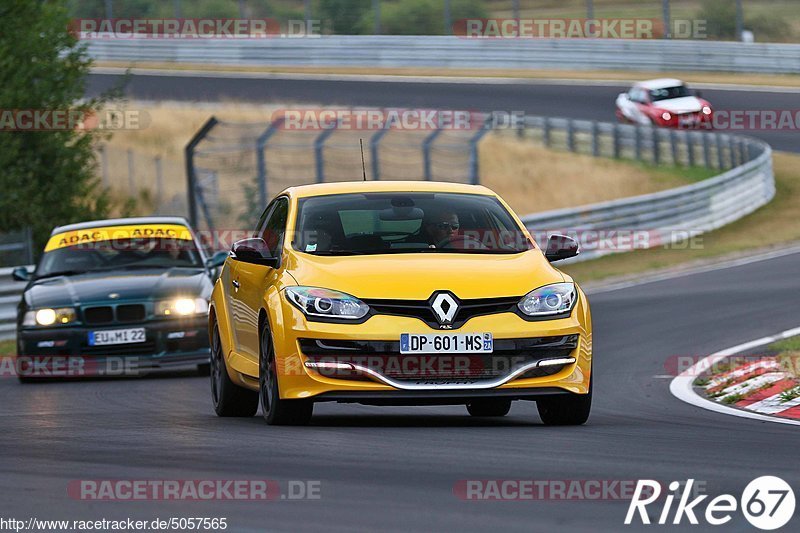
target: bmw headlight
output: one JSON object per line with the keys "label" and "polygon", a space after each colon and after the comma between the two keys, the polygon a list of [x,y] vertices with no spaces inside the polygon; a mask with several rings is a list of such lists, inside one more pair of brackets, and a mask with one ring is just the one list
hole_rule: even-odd
{"label": "bmw headlight", "polygon": [[369,311],[369,307],[358,299],[348,294],[337,291],[322,288],[302,287],[290,287],[285,290],[287,299],[296,306],[309,318],[333,318],[357,320],[366,316]]}
{"label": "bmw headlight", "polygon": [[44,326],[42,327],[65,325],[77,321],[75,309],[71,308],[44,308],[42,309],[27,311],[24,316],[23,321],[23,326]]}
{"label": "bmw headlight", "polygon": [[568,314],[574,306],[577,299],[577,292],[573,283],[557,283],[538,288],[532,291],[522,298],[518,303],[518,307],[522,313],[528,316],[536,317],[543,316]]}
{"label": "bmw headlight", "polygon": [[163,300],[156,302],[155,311],[157,316],[178,317],[182,317],[203,314],[207,313],[208,309],[208,302],[203,298],[173,298],[175,299]]}

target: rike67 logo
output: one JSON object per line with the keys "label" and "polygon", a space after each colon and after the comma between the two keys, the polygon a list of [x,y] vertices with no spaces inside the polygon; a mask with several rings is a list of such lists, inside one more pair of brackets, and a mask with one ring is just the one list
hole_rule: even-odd
{"label": "rike67 logo", "polygon": [[[716,526],[729,523],[738,509],[751,525],[762,530],[775,530],[787,524],[792,518],[795,508],[795,496],[791,486],[782,479],[774,476],[763,476],[753,480],[747,485],[738,501],[733,495],[723,494],[705,502],[709,495],[699,495],[691,499],[693,492],[694,479],[688,479],[685,484],[675,481],[671,482],[668,487],[669,491],[663,499],[663,506],[659,513],[656,505],[652,505],[661,498],[662,487],[660,483],[654,480],[638,480],[624,523],[629,525],[640,520],[642,524],[650,525],[657,514],[656,524],[663,525],[667,524],[678,525],[685,519],[689,524],[696,525],[700,523],[699,519],[704,519],[705,523]],[[655,515],[651,516],[648,511],[656,511]],[[683,485],[683,492],[678,492]],[[673,509],[676,498],[677,503]]]}

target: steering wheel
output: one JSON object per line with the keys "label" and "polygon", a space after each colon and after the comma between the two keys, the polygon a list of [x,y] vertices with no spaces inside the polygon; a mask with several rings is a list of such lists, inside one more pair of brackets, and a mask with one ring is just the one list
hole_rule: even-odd
{"label": "steering wheel", "polygon": [[474,237],[467,235],[452,235],[442,240],[435,244],[435,248],[454,249],[452,248],[463,249],[468,249],[466,248],[485,250],[489,249],[486,245]]}

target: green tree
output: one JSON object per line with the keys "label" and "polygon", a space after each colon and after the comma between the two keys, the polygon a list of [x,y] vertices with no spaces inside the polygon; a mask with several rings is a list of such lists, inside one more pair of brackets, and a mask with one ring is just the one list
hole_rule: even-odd
{"label": "green tree", "polygon": [[[96,131],[82,132],[70,129],[55,131],[9,131],[5,122],[0,133],[0,231],[16,230],[26,226],[32,227],[37,248],[41,248],[53,226],[104,216],[108,210],[108,197],[99,187],[94,173],[96,164],[93,143],[100,133]],[[26,0],[4,0],[0,8],[0,19],[5,22],[0,37],[0,71],[2,75],[0,86],[0,112],[9,117],[17,110],[74,110],[84,114],[100,108],[106,98],[84,100],[86,77],[89,70],[90,60],[84,46],[68,31],[69,17],[65,9],[53,2]]]}
{"label": "green tree", "polygon": [[[395,2],[383,2],[381,9],[381,25],[383,33],[397,35],[434,35],[443,34],[445,29],[444,14],[444,3],[440,0],[399,0]],[[469,18],[487,18],[487,12],[480,0],[451,0],[450,11],[451,25],[460,19]],[[362,24],[366,27],[366,19]]]}
{"label": "green tree", "polygon": [[[364,31],[362,21],[367,13],[371,13],[372,4],[371,0],[320,0],[318,16],[313,14],[312,17],[320,19],[325,27],[334,33],[338,34],[349,35],[363,33],[369,33],[372,31]],[[372,24],[367,29],[372,30]]]}

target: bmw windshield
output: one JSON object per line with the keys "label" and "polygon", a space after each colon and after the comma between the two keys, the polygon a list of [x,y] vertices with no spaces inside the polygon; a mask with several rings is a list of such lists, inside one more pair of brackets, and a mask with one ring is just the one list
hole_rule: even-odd
{"label": "bmw windshield", "polygon": [[203,268],[202,257],[188,230],[178,230],[180,233],[151,233],[141,228],[116,229],[112,227],[83,230],[55,235],[49,240],[35,273],[36,278],[78,274],[89,272],[133,269],[186,267],[187,268]]}
{"label": "bmw windshield", "polygon": [[446,193],[397,193],[342,194],[304,198],[300,200],[293,245],[296,250],[316,255],[345,255],[419,253],[519,253],[533,248],[532,243],[502,204],[492,196]]}

